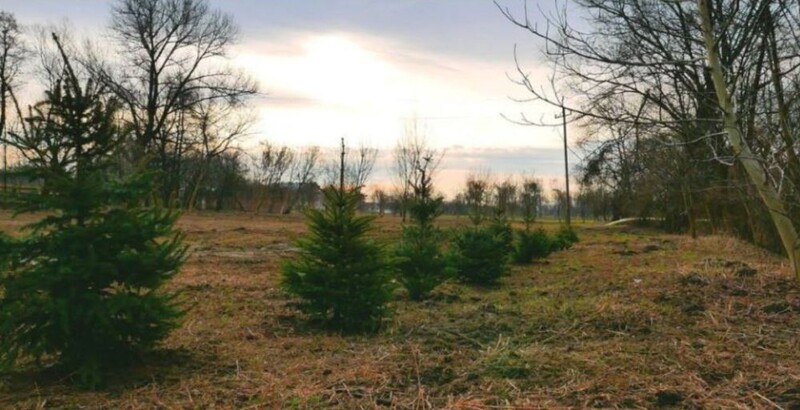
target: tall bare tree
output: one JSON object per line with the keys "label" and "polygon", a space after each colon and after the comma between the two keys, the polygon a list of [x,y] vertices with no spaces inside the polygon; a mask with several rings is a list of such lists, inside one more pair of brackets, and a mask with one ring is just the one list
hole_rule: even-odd
{"label": "tall bare tree", "polygon": [[[134,129],[133,160],[138,161],[146,158],[163,160],[167,146],[181,150],[180,141],[174,141],[180,114],[205,101],[222,101],[236,105],[257,92],[256,84],[247,76],[231,68],[227,63],[229,49],[238,39],[238,29],[230,16],[210,7],[207,0],[117,0],[112,8],[111,31],[117,53],[110,61],[95,54],[88,59],[88,67],[125,105],[127,113],[126,118]],[[160,164],[162,171],[169,172],[169,164]]]}
{"label": "tall bare tree", "polygon": [[260,212],[269,199],[271,209],[276,201],[276,197],[280,191],[280,186],[285,180],[296,159],[295,153],[289,146],[277,146],[268,141],[263,141],[260,146],[260,150],[253,158],[254,164],[255,180],[260,186],[260,191],[256,205],[255,212]]}
{"label": "tall bare tree", "polygon": [[493,188],[494,192],[494,204],[497,214],[501,216],[511,216],[516,210],[518,202],[518,185],[509,177],[503,181],[495,184]]}
{"label": "tall bare tree", "polygon": [[542,194],[543,190],[541,180],[531,176],[525,176],[522,180],[519,195],[522,218],[526,228],[526,231],[530,231],[531,225],[536,221],[542,202]]}
{"label": "tall bare tree", "polygon": [[12,14],[0,10],[0,140],[3,144],[3,192],[7,191],[8,183],[8,144],[6,140],[8,118],[10,110],[9,103],[12,97],[16,80],[26,53],[26,49],[21,38],[21,31],[16,19]]}
{"label": "tall bare tree", "polygon": [[[598,135],[600,144],[586,170],[605,172],[628,189],[647,193],[641,196],[659,199],[650,204],[681,202],[692,231],[699,201],[713,226],[721,226],[720,219],[727,217],[726,225],[737,224],[739,232],[746,229],[753,238],[761,229],[756,224],[765,213],[800,279],[800,256],[796,222],[800,213],[800,163],[798,153],[797,107],[800,102],[800,48],[796,28],[800,22],[800,4],[778,0],[685,0],[663,1],[635,0],[575,0],[585,18],[579,30],[568,19],[566,13],[556,15],[544,25],[535,26],[525,10],[519,19],[508,8],[501,9],[511,21],[545,42],[545,54],[555,68],[549,90],[519,66],[519,82],[536,99],[557,106],[564,104]],[[618,163],[604,170],[601,165],[611,158]],[[651,191],[654,179],[660,180],[660,191]],[[761,203],[750,203],[749,194],[758,195]]]}
{"label": "tall bare tree", "polygon": [[360,190],[362,190],[373,173],[378,153],[378,149],[362,144],[361,144],[355,152],[355,157],[351,156],[346,164],[347,168],[346,177],[350,184]]}
{"label": "tall bare tree", "polygon": [[290,166],[289,175],[289,182],[294,186],[290,188],[288,201],[282,212],[284,214],[290,214],[302,195],[310,185],[314,183],[320,162],[321,154],[320,148],[316,146],[310,146],[301,150],[295,155],[295,159]]}
{"label": "tall bare tree", "polygon": [[491,186],[490,179],[491,177],[489,171],[482,171],[478,172],[474,172],[468,175],[464,192],[462,193],[465,204],[468,210],[471,221],[476,225],[482,223],[486,216],[486,210],[491,198],[490,190]]}
{"label": "tall bare tree", "polygon": [[[346,187],[354,188],[362,190],[373,173],[378,154],[378,149],[364,144],[362,144],[355,150],[351,149],[342,142],[343,148],[334,150],[325,162],[321,171],[323,175],[323,185],[340,185],[342,177]],[[341,173],[342,163],[342,153],[344,153],[344,174]]]}
{"label": "tall bare tree", "polygon": [[[188,122],[188,132],[196,134],[195,139],[186,144],[186,149],[190,150],[189,155],[195,159],[195,165],[191,171],[191,175],[182,176],[177,174],[178,183],[186,182],[188,194],[184,200],[188,209],[193,209],[197,201],[197,196],[201,187],[205,182],[212,164],[219,157],[233,150],[239,149],[235,145],[240,139],[250,134],[255,117],[249,112],[242,112],[236,107],[219,100],[206,100],[192,106]],[[179,160],[177,169],[183,168]]]}
{"label": "tall bare tree", "polygon": [[[790,101],[797,99],[797,69],[800,65],[796,41],[800,39],[794,30],[800,20],[800,9],[794,4],[765,0],[751,2],[727,15],[729,24],[718,19],[726,14],[723,3],[706,0],[697,0],[707,61],[721,111],[724,130],[736,156],[742,165],[764,203],[775,226],[798,280],[800,280],[800,238],[791,208],[799,203],[800,165],[797,152],[798,131],[794,127],[790,113],[793,108]],[[766,102],[777,111],[777,126],[764,128],[748,127],[748,123],[758,121],[760,112],[737,107],[735,93],[748,78],[765,79],[765,87],[771,87]],[[749,93],[758,89],[748,88]]]}

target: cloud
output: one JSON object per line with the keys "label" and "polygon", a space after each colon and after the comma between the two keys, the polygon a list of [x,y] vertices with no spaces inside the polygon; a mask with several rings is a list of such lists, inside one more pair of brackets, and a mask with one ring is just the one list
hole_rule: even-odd
{"label": "cloud", "polygon": [[460,57],[437,56],[415,46],[394,40],[348,32],[309,32],[289,31],[277,36],[276,40],[247,43],[237,50],[236,63],[257,77],[267,95],[259,101],[261,117],[259,126],[265,137],[291,144],[310,144],[331,145],[342,136],[371,140],[372,144],[383,148],[390,147],[402,135],[405,123],[414,118],[429,124],[432,143],[441,147],[459,144],[469,146],[559,146],[556,130],[524,128],[508,122],[500,114],[513,115],[525,107],[552,117],[551,108],[538,104],[530,104],[524,107],[506,97],[519,90],[505,77],[505,65]]}

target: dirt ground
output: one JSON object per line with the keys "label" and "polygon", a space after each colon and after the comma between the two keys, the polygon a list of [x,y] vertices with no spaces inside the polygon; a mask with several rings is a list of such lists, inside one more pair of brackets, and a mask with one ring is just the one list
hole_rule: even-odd
{"label": "dirt ground", "polygon": [[[26,369],[0,375],[0,408],[81,408],[146,409],[371,408],[533,409],[538,408],[800,408],[800,291],[784,259],[730,238],[712,235],[695,239],[636,228],[581,226],[579,245],[532,266],[515,266],[497,289],[477,289],[454,283],[444,284],[429,301],[414,303],[398,292],[394,313],[383,331],[373,336],[342,336],[309,327],[289,296],[278,288],[280,260],[293,255],[292,241],[306,229],[300,216],[200,213],[183,216],[179,223],[193,252],[186,265],[170,286],[180,290],[188,312],[181,326],[145,364],[113,378],[105,391],[82,391],[46,371]],[[379,218],[376,234],[385,241],[397,237],[401,226],[397,217]],[[0,214],[0,229],[7,231],[20,228],[7,214]],[[468,223],[466,219],[449,218],[442,224],[452,227]]]}

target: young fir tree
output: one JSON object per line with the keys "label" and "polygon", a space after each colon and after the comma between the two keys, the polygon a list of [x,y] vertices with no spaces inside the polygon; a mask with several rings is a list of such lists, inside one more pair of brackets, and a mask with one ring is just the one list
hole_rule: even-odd
{"label": "young fir tree", "polygon": [[339,186],[323,189],[324,210],[310,209],[306,211],[310,233],[296,242],[301,252],[299,257],[286,263],[283,268],[282,284],[287,291],[303,299],[302,309],[315,319],[343,332],[377,331],[388,311],[387,304],[391,297],[394,285],[392,267],[382,246],[367,237],[372,228],[373,217],[357,216],[357,208],[362,197],[359,188],[346,188],[344,178],[344,148],[343,144]]}
{"label": "young fir tree", "polygon": [[105,372],[116,366],[128,364],[165,337],[174,328],[181,313],[174,302],[174,295],[158,289],[176,273],[183,260],[184,249],[173,230],[176,214],[164,210],[142,207],[143,199],[153,191],[152,174],[137,172],[123,179],[119,177],[113,157],[124,135],[116,120],[118,104],[104,97],[104,91],[91,81],[82,87],[62,50],[65,70],[62,78],[31,111],[24,135],[12,135],[13,143],[31,160],[23,175],[42,186],[41,192],[17,197],[18,212],[45,211],[47,216],[27,226],[27,236],[7,242],[6,263],[0,276],[0,362],[9,367],[26,359],[55,360],[81,384],[87,387],[97,387]]}
{"label": "young fir tree", "polygon": [[403,238],[396,251],[398,258],[399,280],[406,288],[412,300],[422,300],[438,285],[442,283],[448,276],[448,265],[441,248],[443,237],[441,230],[434,225],[434,221],[442,212],[443,197],[439,196],[434,196],[432,190],[432,180],[430,174],[430,158],[425,158],[425,163],[418,166],[418,181],[412,181],[413,194],[408,210],[412,223],[403,227]]}
{"label": "young fir tree", "polygon": [[462,282],[482,286],[491,286],[496,285],[500,278],[506,273],[510,254],[513,250],[513,232],[502,208],[497,210],[489,225],[484,224],[483,210],[479,207],[475,207],[470,216],[473,226],[465,229],[456,236],[451,251],[451,257],[457,276]]}

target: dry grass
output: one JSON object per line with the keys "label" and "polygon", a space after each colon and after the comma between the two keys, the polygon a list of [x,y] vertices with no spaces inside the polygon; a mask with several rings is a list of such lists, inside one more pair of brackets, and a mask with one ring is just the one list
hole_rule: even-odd
{"label": "dry grass", "polygon": [[[181,290],[189,310],[182,327],[169,338],[162,349],[140,367],[109,382],[110,389],[98,392],[80,391],[47,372],[24,371],[0,375],[0,407],[15,408],[431,408],[471,409],[593,407],[647,408],[669,406],[693,408],[800,408],[800,337],[800,292],[784,260],[732,239],[712,236],[696,240],[629,228],[580,228],[581,243],[534,266],[515,268],[498,289],[481,290],[450,283],[438,290],[432,299],[418,305],[399,295],[393,316],[383,332],[373,336],[345,337],[310,328],[278,285],[280,260],[292,253],[291,241],[305,230],[301,217],[256,217],[249,214],[206,214],[185,215],[180,222],[194,253],[171,286]],[[399,234],[399,221],[389,217],[379,220],[378,235],[388,239]],[[0,229],[16,229],[5,214],[0,215]],[[456,226],[467,221],[448,218],[445,225]]]}

